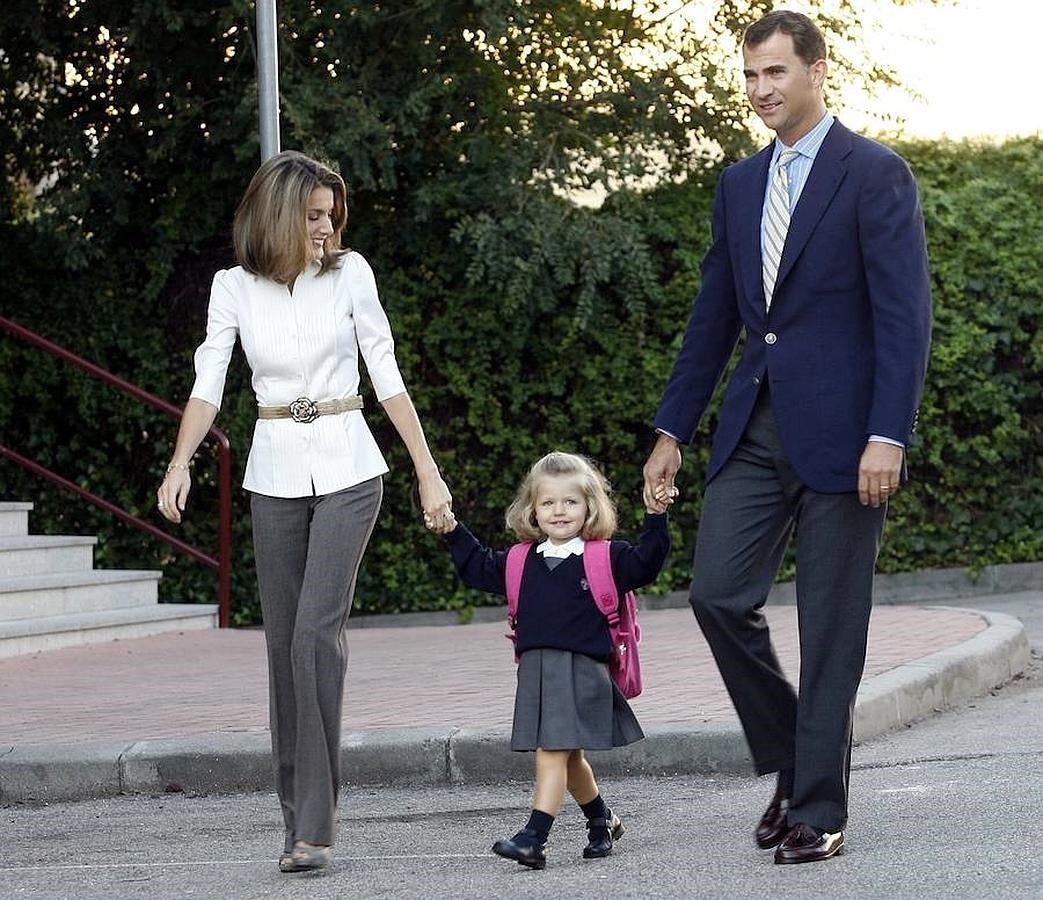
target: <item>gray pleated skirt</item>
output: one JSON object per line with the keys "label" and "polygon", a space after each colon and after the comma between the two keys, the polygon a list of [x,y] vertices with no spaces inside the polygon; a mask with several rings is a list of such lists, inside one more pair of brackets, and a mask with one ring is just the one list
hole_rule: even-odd
{"label": "gray pleated skirt", "polygon": [[585,655],[564,650],[544,648],[525,651],[519,660],[511,746],[513,751],[556,750],[604,750],[629,744],[644,738],[644,734],[629,704],[611,680],[607,665]]}

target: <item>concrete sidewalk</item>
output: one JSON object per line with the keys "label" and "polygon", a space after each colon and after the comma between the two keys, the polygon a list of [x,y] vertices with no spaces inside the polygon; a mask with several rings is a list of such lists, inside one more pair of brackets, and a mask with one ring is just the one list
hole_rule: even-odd
{"label": "concrete sidewalk", "polygon": [[[267,713],[266,667],[262,632],[255,629],[181,633],[52,651],[33,656],[0,660],[0,803],[92,798],[126,792],[269,790],[272,783]],[[457,626],[373,627],[352,630],[344,717],[343,776],[351,784],[475,782],[530,778],[531,757],[508,751],[515,668],[501,622]],[[878,606],[872,614],[867,664],[856,712],[856,739],[863,740],[984,692],[1011,679],[1028,665],[1030,652],[1023,625],[1010,615],[944,607]],[[625,749],[596,755],[599,775],[749,771],[741,730],[708,649],[688,609],[649,609],[642,613],[645,694],[632,702],[649,738]],[[765,608],[782,665],[794,680],[799,668],[795,609],[789,605]],[[1043,602],[1043,591],[1024,592],[1025,602]]]}

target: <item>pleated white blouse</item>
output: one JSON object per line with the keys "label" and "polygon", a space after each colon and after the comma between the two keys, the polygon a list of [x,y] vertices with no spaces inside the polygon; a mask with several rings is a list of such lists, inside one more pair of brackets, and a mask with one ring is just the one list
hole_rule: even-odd
{"label": "pleated white blouse", "polygon": [[[220,407],[231,354],[238,334],[252,372],[252,384],[259,406],[283,406],[303,396],[318,402],[358,395],[360,386],[359,355],[364,359],[378,402],[406,391],[395,357],[390,323],[380,303],[373,273],[367,261],[356,251],[344,255],[339,268],[318,276],[319,264],[314,262],[298,278],[293,289],[237,268],[217,271],[212,284],[205,341],[194,352],[196,379],[190,396]],[[278,498],[321,495],[341,490],[387,472],[388,467],[360,410],[321,417],[306,425],[288,418],[257,420],[242,486],[250,491]]]}

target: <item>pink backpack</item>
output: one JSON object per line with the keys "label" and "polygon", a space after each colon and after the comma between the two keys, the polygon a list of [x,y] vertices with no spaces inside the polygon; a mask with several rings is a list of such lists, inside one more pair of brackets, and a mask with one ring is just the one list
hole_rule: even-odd
{"label": "pink backpack", "polygon": [[[610,542],[603,540],[585,541],[583,557],[585,573],[592,594],[600,610],[607,617],[613,648],[613,654],[609,664],[611,678],[627,700],[637,696],[643,691],[638,647],[641,637],[641,630],[636,618],[637,600],[633,591],[623,594],[622,602],[611,571]],[[508,623],[513,631],[506,636],[514,642],[522,575],[525,562],[533,542],[521,542],[509,548],[506,565],[506,590],[508,606]]]}

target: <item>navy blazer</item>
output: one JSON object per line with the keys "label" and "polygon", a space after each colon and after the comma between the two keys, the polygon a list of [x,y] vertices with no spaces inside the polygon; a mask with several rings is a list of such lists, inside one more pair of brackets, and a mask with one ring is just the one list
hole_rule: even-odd
{"label": "navy blazer", "polygon": [[856,491],[858,466],[869,435],[881,435],[909,445],[915,427],[929,352],[931,303],[924,224],[915,182],[906,162],[885,146],[851,132],[837,121],[833,124],[819,150],[791,218],[770,310],[766,313],[761,271],[761,219],[772,146],[725,169],[719,181],[713,217],[713,242],[702,264],[702,279],[681,348],[654,421],[655,427],[690,443],[742,330],[746,336],[739,363],[727,386],[707,474],[711,480],[735,450],[749,419],[763,379],[767,378],[783,451],[803,482],[815,491],[834,493]]}

